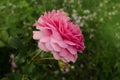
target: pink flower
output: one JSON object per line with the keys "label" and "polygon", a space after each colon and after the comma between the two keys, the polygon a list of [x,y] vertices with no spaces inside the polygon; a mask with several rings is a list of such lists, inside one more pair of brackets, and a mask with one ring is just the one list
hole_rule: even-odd
{"label": "pink flower", "polygon": [[52,12],[44,13],[44,15],[40,16],[40,18],[36,21],[34,25],[39,30],[37,31],[33,31],[33,39],[38,40],[38,45],[40,49],[47,52],[51,52],[53,55],[55,59],[64,61],[65,62],[75,62],[78,56],[77,52],[82,52],[84,49],[85,48],[84,43],[84,38],[80,29],[78,25],[73,24],[70,20],[70,19],[65,12],[57,10],[58,11],[54,10]]}

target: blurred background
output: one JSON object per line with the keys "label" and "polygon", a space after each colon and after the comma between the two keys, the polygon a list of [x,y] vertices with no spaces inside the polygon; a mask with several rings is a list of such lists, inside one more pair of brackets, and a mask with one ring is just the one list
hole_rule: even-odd
{"label": "blurred background", "polygon": [[[120,0],[0,0],[0,80],[120,80]],[[40,15],[41,15],[46,11],[50,11],[54,9],[57,10],[62,10],[66,12],[71,17],[71,21],[75,22],[74,23],[79,25],[84,35],[85,39],[85,44],[86,48],[82,54],[79,54],[79,58],[77,59],[76,63],[71,63],[67,64],[54,60],[38,60],[42,57],[49,57],[53,56],[48,53],[44,53],[44,52],[37,56],[35,60],[31,60],[31,59],[39,50],[37,44],[37,42],[32,39],[32,32],[35,28],[33,26],[34,22],[38,19]]]}

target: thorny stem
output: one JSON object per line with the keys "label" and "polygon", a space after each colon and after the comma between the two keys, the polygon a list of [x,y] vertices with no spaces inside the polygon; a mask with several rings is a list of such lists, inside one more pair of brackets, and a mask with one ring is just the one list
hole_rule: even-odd
{"label": "thorny stem", "polygon": [[22,79],[20,80],[29,80],[27,76],[28,75],[22,75]]}
{"label": "thorny stem", "polygon": [[38,60],[55,60],[55,59],[51,57],[52,58],[42,58]]}
{"label": "thorny stem", "polygon": [[[32,57],[31,61],[34,61],[35,58],[43,52],[41,51],[38,52]],[[46,60],[55,60],[55,59],[51,57],[49,58],[41,58],[37,61]]]}
{"label": "thorny stem", "polygon": [[41,58],[37,60],[36,59],[36,63],[39,63],[40,61],[49,60],[55,60],[55,59],[51,57],[49,58]]}
{"label": "thorny stem", "polygon": [[33,61],[35,57],[37,57],[40,53],[41,55],[42,51],[37,52],[34,56],[33,56],[31,60]]}

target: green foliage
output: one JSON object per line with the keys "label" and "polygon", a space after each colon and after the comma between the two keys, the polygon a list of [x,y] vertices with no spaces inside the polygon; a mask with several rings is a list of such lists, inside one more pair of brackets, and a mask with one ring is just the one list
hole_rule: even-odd
{"label": "green foliage", "polygon": [[[1,53],[0,60],[0,76],[1,80],[79,80],[77,79],[84,80],[120,80],[120,46],[120,1],[118,0],[64,0],[1,0],[0,3],[0,55]],[[38,49],[37,42],[32,39],[32,32],[34,29],[33,25],[35,21],[41,15],[46,11],[50,11],[54,9],[58,9],[63,10],[68,13],[68,14],[73,22],[78,24],[83,32],[85,39],[85,43],[86,47],[85,51],[81,54],[79,54],[79,57],[76,63],[72,63],[66,64],[59,62],[53,59],[48,59],[48,58],[53,56],[49,53],[42,52],[41,54]],[[11,63],[15,63],[17,65],[11,65]],[[32,57],[38,54],[36,58]],[[13,54],[14,56],[12,57],[9,56]],[[46,59],[43,58],[45,57]],[[62,66],[65,65],[67,66]]]}

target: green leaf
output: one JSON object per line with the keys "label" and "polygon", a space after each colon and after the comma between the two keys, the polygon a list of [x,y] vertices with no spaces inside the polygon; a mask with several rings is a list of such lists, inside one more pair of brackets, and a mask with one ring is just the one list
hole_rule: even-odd
{"label": "green leaf", "polygon": [[32,73],[33,69],[34,71],[35,65],[32,63],[28,64],[27,64],[22,68],[24,73],[28,73],[26,74]]}
{"label": "green leaf", "polygon": [[22,41],[18,38],[12,37],[10,37],[8,41],[8,43],[12,48],[19,49],[23,49],[23,45]]}
{"label": "green leaf", "polygon": [[6,78],[0,79],[3,80],[21,80],[22,76],[21,74],[17,73],[10,73],[12,74],[8,74],[7,73]]}
{"label": "green leaf", "polygon": [[0,41],[0,47],[4,47],[5,46],[4,42]]}
{"label": "green leaf", "polygon": [[5,30],[1,31],[0,32],[0,40],[7,42],[5,41],[7,41],[9,36],[7,31]]}

